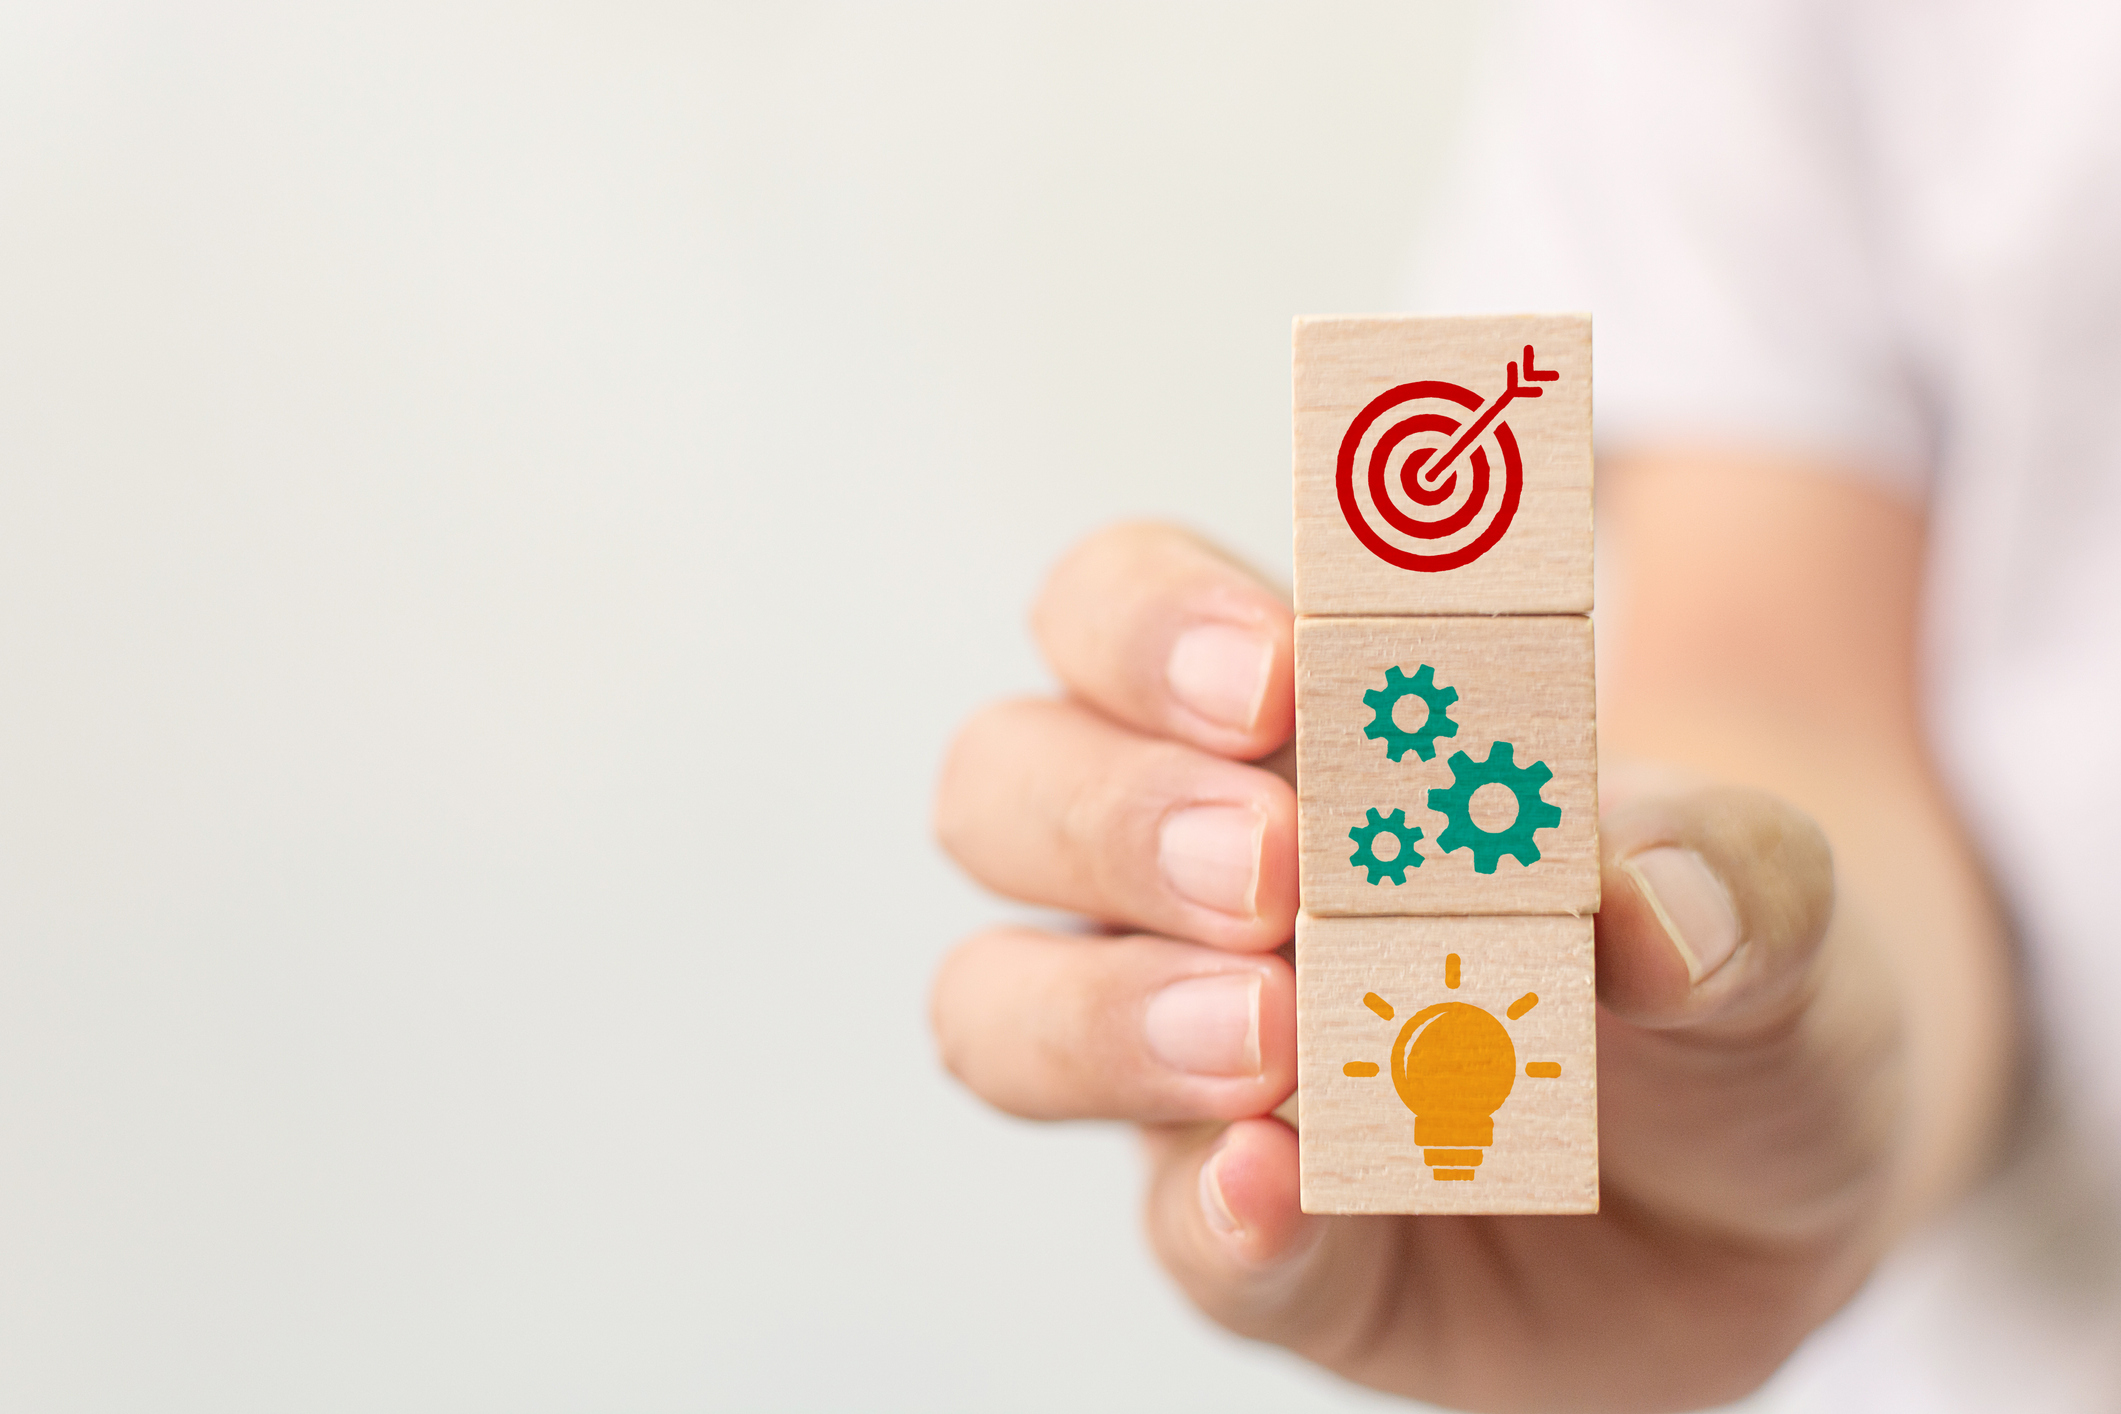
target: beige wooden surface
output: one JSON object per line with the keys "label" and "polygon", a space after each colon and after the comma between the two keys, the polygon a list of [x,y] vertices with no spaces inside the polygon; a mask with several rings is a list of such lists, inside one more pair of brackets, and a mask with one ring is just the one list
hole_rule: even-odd
{"label": "beige wooden surface", "polygon": [[[1297,925],[1300,1133],[1303,1210],[1312,1213],[1589,1213],[1598,1210],[1598,1169],[1592,920],[1564,917],[1301,918]],[[1492,1115],[1493,1133],[1467,1180],[1436,1179],[1430,1148],[1417,1141],[1415,1116],[1392,1081],[1393,1043],[1428,1007],[1443,1001],[1481,1008],[1509,1034],[1513,1084]],[[1446,959],[1457,955],[1458,987],[1446,986]],[[1371,993],[1394,1012],[1389,1020],[1364,1002]],[[1558,1077],[1527,1075],[1526,1067],[1558,1067]],[[1348,1064],[1378,1067],[1375,1074],[1349,1075]],[[1528,993],[1536,1003],[1510,1016]]]}
{"label": "beige wooden surface", "polygon": [[[1591,342],[1589,317],[1578,314],[1461,317],[1315,317],[1296,320],[1294,375],[1295,499],[1295,607],[1298,614],[1585,614],[1592,606]],[[1365,406],[1393,388],[1417,382],[1453,383],[1488,405],[1505,392],[1512,363],[1527,394],[1509,401],[1497,416],[1521,452],[1523,492],[1507,530],[1471,564],[1439,571],[1412,570],[1388,563],[1366,547],[1351,528],[1335,484],[1342,441]],[[1471,494],[1471,448],[1438,481],[1459,475],[1455,497],[1433,506],[1418,506],[1398,491],[1406,458],[1427,447],[1439,463],[1456,434],[1430,429],[1406,436],[1385,459],[1393,469],[1386,485],[1396,511],[1414,521],[1435,521]],[[1403,401],[1379,416],[1361,445],[1367,448],[1409,413],[1423,412],[1467,426],[1481,410],[1433,396]],[[1421,555],[1446,550],[1476,537],[1489,512],[1478,515],[1459,534],[1431,542],[1395,529],[1372,507],[1362,516],[1388,544]],[[1476,443],[1490,464],[1489,502],[1499,502],[1504,478],[1500,445],[1493,425]],[[1553,381],[1528,380],[1521,355],[1534,345],[1536,368],[1559,373]],[[1367,505],[1369,494],[1365,455],[1350,482]]]}
{"label": "beige wooden surface", "polygon": [[[1299,824],[1303,908],[1312,914],[1588,914],[1598,907],[1595,732],[1592,627],[1584,616],[1546,618],[1298,618],[1296,627]],[[1529,866],[1512,855],[1498,855],[1493,873],[1480,873],[1473,848],[1441,849],[1451,818],[1430,806],[1431,789],[1451,790],[1460,777],[1451,760],[1461,751],[1475,765],[1492,761],[1496,742],[1509,742],[1519,771],[1544,762],[1553,777],[1538,787],[1538,799],[1559,808],[1559,824],[1530,832],[1540,857]],[[1365,735],[1379,716],[1365,694],[1386,689],[1390,668],[1414,678],[1424,665],[1432,669],[1434,686],[1454,688],[1458,696],[1444,709],[1458,730],[1433,740],[1433,759],[1422,760],[1412,746],[1392,761],[1386,740]],[[1371,870],[1349,863],[1358,846],[1349,830],[1369,827],[1372,808],[1386,818],[1400,810],[1421,864],[1404,869],[1404,883],[1370,882]],[[1471,822],[1489,831],[1506,829],[1516,817],[1517,799],[1496,785],[1472,796]],[[1419,697],[1403,697],[1391,716],[1401,728],[1419,730],[1428,719],[1429,705]]]}

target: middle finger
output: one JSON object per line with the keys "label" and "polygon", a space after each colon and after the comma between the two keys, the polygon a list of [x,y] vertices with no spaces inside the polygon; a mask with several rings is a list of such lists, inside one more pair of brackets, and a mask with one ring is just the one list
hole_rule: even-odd
{"label": "middle finger", "polygon": [[998,704],[974,716],[952,748],[938,790],[936,828],[941,843],[971,874],[998,891],[1023,900],[1083,912],[1102,920],[1249,953],[1277,947],[1291,936],[1297,900],[1294,791],[1269,771],[1134,733],[1074,703],[1025,700]]}

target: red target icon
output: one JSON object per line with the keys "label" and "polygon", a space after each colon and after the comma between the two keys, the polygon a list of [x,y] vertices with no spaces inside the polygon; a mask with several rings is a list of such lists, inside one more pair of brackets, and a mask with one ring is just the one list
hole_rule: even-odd
{"label": "red target icon", "polygon": [[1532,345],[1523,347],[1523,384],[1516,360],[1507,364],[1506,389],[1490,403],[1458,384],[1424,380],[1395,386],[1371,401],[1354,419],[1343,438],[1337,461],[1337,494],[1349,527],[1370,551],[1390,564],[1413,571],[1438,572],[1468,565],[1492,548],[1508,530],[1522,494],[1522,459],[1513,433],[1498,416],[1511,401],[1541,396],[1541,384],[1559,379],[1558,370],[1536,370]]}

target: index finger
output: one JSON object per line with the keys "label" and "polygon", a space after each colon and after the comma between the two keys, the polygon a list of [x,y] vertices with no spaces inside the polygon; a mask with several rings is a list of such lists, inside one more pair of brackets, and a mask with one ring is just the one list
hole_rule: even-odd
{"label": "index finger", "polygon": [[1182,530],[1136,522],[1099,531],[1067,555],[1051,575],[1033,611],[1033,629],[1048,660],[1070,693],[1128,725],[1235,759],[1254,760],[1285,743],[1293,728],[1293,619],[1284,597],[1252,572]]}

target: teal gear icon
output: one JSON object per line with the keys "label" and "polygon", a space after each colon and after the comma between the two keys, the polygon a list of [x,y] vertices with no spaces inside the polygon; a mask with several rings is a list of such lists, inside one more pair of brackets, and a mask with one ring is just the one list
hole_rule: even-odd
{"label": "teal gear icon", "polygon": [[[1367,824],[1350,828],[1349,837],[1358,844],[1349,861],[1351,865],[1365,869],[1369,884],[1376,885],[1388,876],[1395,885],[1405,884],[1405,869],[1420,866],[1423,858],[1413,849],[1414,842],[1424,837],[1421,829],[1407,827],[1404,809],[1396,809],[1387,817],[1374,808],[1367,810]],[[1373,849],[1377,836],[1389,834],[1397,838],[1399,849],[1390,861],[1379,858]]]}
{"label": "teal gear icon", "polygon": [[[1521,768],[1514,763],[1514,745],[1506,740],[1493,743],[1487,761],[1478,763],[1461,750],[1449,759],[1455,782],[1450,788],[1433,788],[1428,795],[1428,807],[1444,815],[1450,823],[1434,842],[1445,854],[1463,847],[1473,850],[1476,873],[1493,874],[1502,855],[1509,854],[1528,867],[1542,858],[1534,837],[1535,830],[1558,826],[1563,815],[1559,807],[1541,799],[1540,789],[1553,775],[1543,761]],[[1510,790],[1517,800],[1517,816],[1505,830],[1486,831],[1473,822],[1470,802],[1478,788],[1496,783]]]}
{"label": "teal gear icon", "polygon": [[[1436,686],[1433,667],[1424,663],[1410,679],[1397,665],[1388,668],[1384,688],[1365,692],[1364,702],[1374,710],[1374,720],[1364,729],[1367,737],[1385,739],[1390,759],[1397,762],[1410,746],[1424,762],[1435,757],[1434,738],[1456,736],[1459,725],[1448,716],[1446,709],[1460,697],[1455,688]],[[1427,717],[1418,731],[1404,732],[1394,721],[1393,712],[1399,701],[1410,696],[1419,696],[1427,705]]]}

